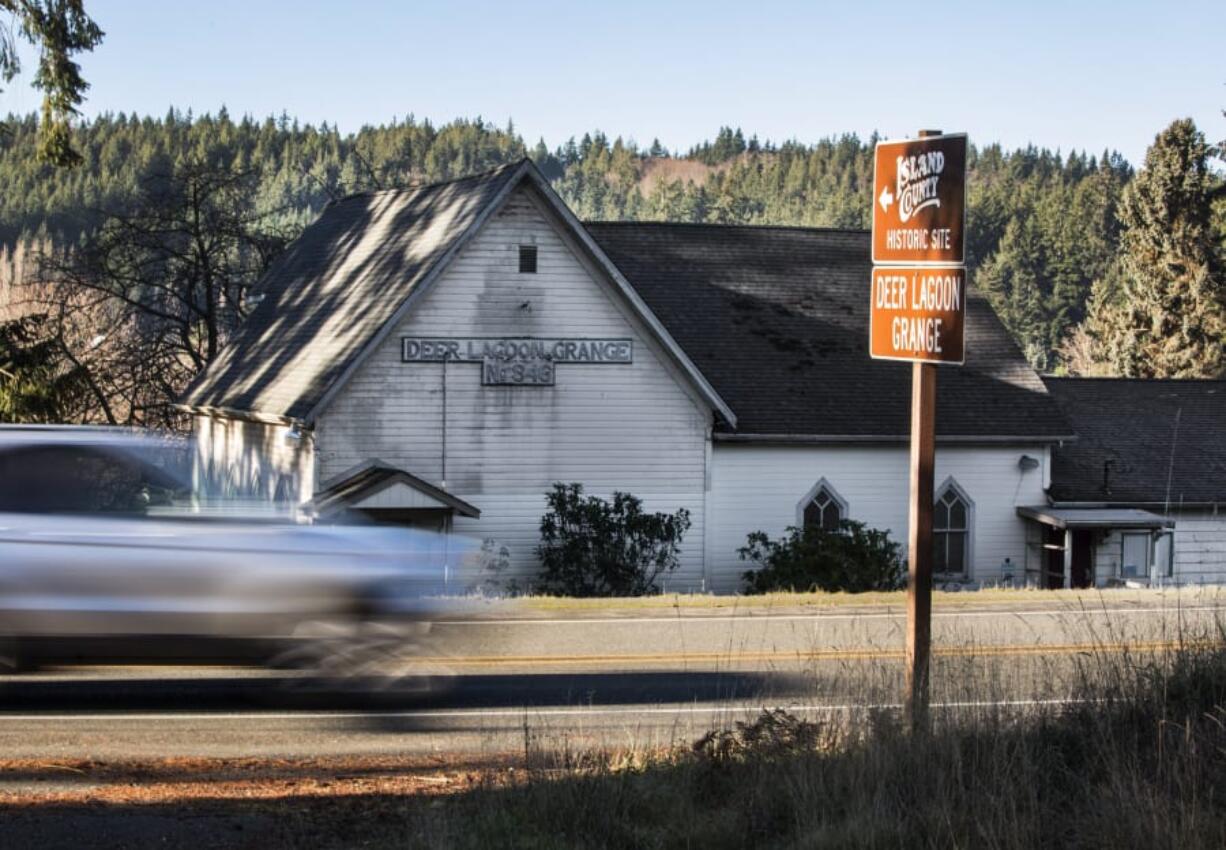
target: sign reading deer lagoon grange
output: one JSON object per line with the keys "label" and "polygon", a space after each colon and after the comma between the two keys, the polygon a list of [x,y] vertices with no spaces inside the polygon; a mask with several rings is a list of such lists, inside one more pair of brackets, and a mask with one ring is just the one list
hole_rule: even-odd
{"label": "sign reading deer lagoon grange", "polygon": [[967,277],[964,265],[964,248],[967,139],[966,134],[929,135],[913,140],[881,142],[876,146],[871,246],[873,265],[871,284],[870,356],[880,359],[959,364],[964,363],[964,325]]}
{"label": "sign reading deer lagoon grange", "polygon": [[967,138],[965,134],[949,134],[902,141],[879,142],[875,150],[872,255],[873,264],[893,263],[952,265],[964,264],[965,184]]}
{"label": "sign reading deer lagoon grange", "polygon": [[560,364],[629,364],[633,362],[633,341],[629,339],[541,338],[522,337],[401,337],[402,363],[437,362],[482,363],[482,384],[490,385],[552,386],[555,382],[555,367]]}
{"label": "sign reading deer lagoon grange", "polygon": [[933,268],[927,267],[877,267],[872,272],[872,301],[870,334],[871,354],[874,358],[961,364],[964,360],[964,329],[966,272],[962,267]]}

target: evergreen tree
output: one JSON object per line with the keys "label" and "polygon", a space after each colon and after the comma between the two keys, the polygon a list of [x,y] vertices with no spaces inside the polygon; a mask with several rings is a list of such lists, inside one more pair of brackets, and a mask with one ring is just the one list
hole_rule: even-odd
{"label": "evergreen tree", "polygon": [[564,166],[558,157],[551,153],[546,146],[542,137],[533,149],[531,154],[531,158],[546,178],[552,182],[561,178],[565,172]]}
{"label": "evergreen tree", "polygon": [[1125,376],[1186,378],[1219,376],[1226,372],[1223,347],[1226,342],[1226,287],[1210,209],[1217,181],[1208,165],[1212,149],[1190,119],[1177,120],[1156,137],[1146,156],[1145,166],[1123,193],[1119,215],[1122,228],[1118,271],[1095,289],[1087,330],[1098,344],[1098,356],[1116,372]]}
{"label": "evergreen tree", "polygon": [[1010,221],[998,250],[977,274],[977,284],[987,295],[1006,327],[1011,331],[1028,360],[1037,368],[1046,369],[1048,365],[1047,322],[1043,305],[1044,299],[1045,257],[1038,230],[1033,219],[1029,217]]}
{"label": "evergreen tree", "polygon": [[32,314],[0,323],[0,422],[39,423],[55,423],[79,420],[84,407],[82,400],[88,396],[87,381],[83,370],[66,353],[52,332],[51,323],[45,314]]}
{"label": "evergreen tree", "polygon": [[72,58],[74,54],[90,51],[102,41],[104,33],[85,12],[81,0],[0,0],[0,14],[7,13],[14,18],[9,28],[0,23],[0,81],[9,82],[22,70],[13,33],[17,33],[39,50],[39,59],[32,85],[44,92],[39,133],[38,153],[40,160],[54,165],[71,166],[79,164],[82,158],[73,144],[70,122],[77,114],[88,85],[80,74],[80,68]]}

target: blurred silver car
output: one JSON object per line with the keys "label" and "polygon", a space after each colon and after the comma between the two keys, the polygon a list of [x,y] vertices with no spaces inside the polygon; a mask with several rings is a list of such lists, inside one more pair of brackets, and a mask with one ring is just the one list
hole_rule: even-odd
{"label": "blurred silver car", "polygon": [[293,516],[193,505],[189,491],[187,442],[120,429],[0,426],[0,670],[51,660],[165,660],[257,658],[270,663],[302,665],[350,674],[366,672],[373,662],[412,649],[413,638],[438,610],[431,598],[444,590],[445,565],[472,555],[475,546],[462,538],[390,526],[311,525]]}

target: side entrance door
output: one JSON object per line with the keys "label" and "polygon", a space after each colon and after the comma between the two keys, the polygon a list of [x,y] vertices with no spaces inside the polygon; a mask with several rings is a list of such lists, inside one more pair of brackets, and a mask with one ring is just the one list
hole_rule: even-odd
{"label": "side entrance door", "polygon": [[1086,529],[1073,529],[1072,534],[1071,575],[1071,583],[1073,588],[1085,588],[1093,586],[1094,582],[1093,567],[1093,531]]}

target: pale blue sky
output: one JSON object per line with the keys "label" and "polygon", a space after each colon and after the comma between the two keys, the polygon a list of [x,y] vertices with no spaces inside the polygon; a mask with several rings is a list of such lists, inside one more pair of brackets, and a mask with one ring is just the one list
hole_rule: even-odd
{"label": "pale blue sky", "polygon": [[[1176,117],[1192,116],[1214,142],[1226,136],[1225,16],[1220,2],[1011,2],[802,3],[640,2],[636,0],[500,3],[277,0],[86,0],[86,7],[108,34],[103,46],[81,61],[92,86],[84,112],[117,111],[163,114],[169,104],[203,113],[225,104],[235,116],[289,113],[306,121],[337,123],[346,131],[411,113],[438,121],[478,114],[501,125],[511,116],[530,143],[543,136],[551,147],[596,128],[648,144],[654,135],[671,148],[687,148],[727,122],[764,138],[812,140],[846,131],[906,136],[920,126],[968,131],[973,141],[1098,151],[1113,146],[1137,163],[1156,132]],[[39,96],[19,81],[0,95],[0,113],[36,109]]]}

